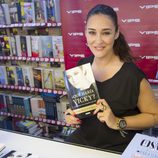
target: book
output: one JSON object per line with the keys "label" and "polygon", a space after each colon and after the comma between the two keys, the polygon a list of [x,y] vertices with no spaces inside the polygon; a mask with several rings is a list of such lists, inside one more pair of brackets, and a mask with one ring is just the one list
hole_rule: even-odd
{"label": "book", "polygon": [[35,19],[36,23],[42,23],[47,22],[46,19],[47,21],[46,16],[46,12],[47,14],[46,9],[46,2],[47,1],[43,0],[38,1],[40,0],[36,0],[34,1],[35,7]]}
{"label": "book", "polygon": [[62,36],[53,36],[52,40],[53,44],[53,54],[54,58],[64,58],[63,47],[63,43]]}
{"label": "book", "polygon": [[75,112],[78,118],[84,118],[92,115],[93,112],[96,108],[96,103],[99,98],[99,95],[94,77],[90,63],[88,63],[66,70],[65,69],[64,76],[65,84],[67,92],[70,105],[71,109]]}
{"label": "book", "polygon": [[41,68],[33,68],[33,75],[34,83],[34,87],[39,88],[43,88],[43,84],[42,86],[43,80],[43,69]]}
{"label": "book", "polygon": [[3,56],[11,56],[10,48],[10,44],[9,37],[7,36],[2,36],[4,37],[0,37],[0,48],[1,46],[0,51],[0,55]]}
{"label": "book", "polygon": [[5,19],[4,8],[3,9],[2,4],[0,4],[0,25],[5,25],[6,23]]}
{"label": "book", "polygon": [[19,21],[18,16],[18,12],[17,3],[13,1],[9,3],[9,12],[10,16],[11,24],[18,23]]}
{"label": "book", "polygon": [[55,14],[54,12],[55,16],[55,22],[61,22],[60,8],[60,0],[53,0],[54,4]]}
{"label": "book", "polygon": [[0,68],[0,84],[3,85],[7,84],[8,82],[7,81],[6,68],[6,67],[1,65]]}
{"label": "book", "polygon": [[19,95],[12,95],[12,102],[13,104],[11,109],[11,113],[23,115],[28,116],[32,115],[31,114],[30,98],[33,96],[29,95],[23,95],[17,94]]}
{"label": "book", "polygon": [[55,22],[55,10],[54,1],[52,0],[46,0],[47,14],[47,22],[51,22],[49,23]]}
{"label": "book", "polygon": [[43,88],[50,89],[54,89],[54,71],[51,69],[44,69],[43,74]]}
{"label": "book", "polygon": [[10,51],[13,57],[14,56],[18,56],[17,51],[16,45],[16,41],[15,36],[11,36],[9,37],[10,45]]}
{"label": "book", "polygon": [[12,150],[8,152],[4,155],[3,154],[1,158],[39,158],[39,156],[37,155],[35,155],[31,153],[20,152],[15,150]]}
{"label": "book", "polygon": [[52,36],[40,36],[41,44],[42,53],[42,57],[49,57],[47,58],[53,57],[53,51],[52,40]]}
{"label": "book", "polygon": [[17,85],[17,78],[16,67],[14,66],[6,66],[6,71],[7,81],[9,85]]}
{"label": "book", "polygon": [[63,72],[65,71],[61,68],[54,68],[54,88],[57,90],[65,90],[64,77]]}
{"label": "book", "polygon": [[5,98],[5,94],[4,93],[0,93],[0,111],[7,112],[7,107]]}
{"label": "book", "polygon": [[24,79],[23,75],[22,68],[18,66],[16,66],[17,80],[18,86],[24,86]]}
{"label": "book", "polygon": [[31,47],[32,53],[31,51],[32,55],[30,56],[35,57],[41,57],[42,56],[41,53],[41,47],[40,36],[31,36]]}
{"label": "book", "polygon": [[34,87],[33,73],[32,68],[31,66],[22,66],[24,81],[24,85],[28,87]]}
{"label": "book", "polygon": [[35,117],[46,118],[46,115],[45,102],[44,102],[42,97],[38,96],[31,98],[30,101],[31,106],[32,116]]}
{"label": "book", "polygon": [[127,147],[124,151],[121,156],[121,158],[135,158],[139,157],[140,158],[158,158],[158,139],[155,137],[150,136],[142,134],[137,133],[131,141]]}
{"label": "book", "polygon": [[34,3],[32,2],[20,2],[21,10],[21,15],[22,23],[35,23],[35,12]]}
{"label": "book", "polygon": [[5,3],[3,3],[2,5],[1,3],[4,13],[5,17],[5,21],[7,25],[11,24],[11,21],[9,13],[9,5]]}

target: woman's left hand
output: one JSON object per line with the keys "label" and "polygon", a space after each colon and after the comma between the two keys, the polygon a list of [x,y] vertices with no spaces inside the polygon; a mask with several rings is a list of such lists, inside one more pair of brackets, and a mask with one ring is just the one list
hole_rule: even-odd
{"label": "woman's left hand", "polygon": [[116,129],[117,129],[117,118],[113,113],[110,107],[107,102],[103,99],[99,99],[97,102],[97,107],[94,112],[93,114],[95,115],[96,114],[98,119],[103,123],[105,122],[109,128]]}

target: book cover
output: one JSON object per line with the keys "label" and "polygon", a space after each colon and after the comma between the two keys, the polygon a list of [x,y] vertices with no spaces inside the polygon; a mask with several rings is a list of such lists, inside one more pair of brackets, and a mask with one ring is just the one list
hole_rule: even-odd
{"label": "book cover", "polygon": [[31,113],[30,98],[33,96],[29,95],[30,96],[26,95],[28,96],[22,95],[12,95],[12,103],[13,103],[12,107],[12,111],[14,111],[11,113],[24,115],[26,116],[30,116],[31,114]]}
{"label": "book cover", "polygon": [[11,36],[9,37],[10,45],[10,51],[13,57],[14,56],[19,56],[17,54],[16,41],[15,36]]}
{"label": "book cover", "polygon": [[32,57],[41,57],[42,56],[41,53],[41,47],[40,36],[31,36],[31,47],[32,53]]}
{"label": "book cover", "polygon": [[52,41],[53,39],[53,54],[54,58],[63,58],[64,57],[63,48],[63,43],[62,36],[53,36]]}
{"label": "book cover", "polygon": [[33,73],[32,68],[31,66],[24,66],[22,67],[24,80],[24,85],[28,87],[34,87]]}
{"label": "book cover", "polygon": [[53,87],[57,90],[65,90],[64,77],[63,72],[65,71],[61,68],[54,68],[54,86],[56,87]]}
{"label": "book cover", "polygon": [[21,15],[22,23],[35,23],[35,13],[34,2],[20,2],[21,10]]}
{"label": "book cover", "polygon": [[9,37],[7,36],[2,36],[4,37],[0,37],[0,55],[3,56],[10,56],[11,54],[10,50],[10,46]]}
{"label": "book cover", "polygon": [[15,66],[6,66],[6,70],[7,80],[9,85],[17,85],[17,77],[16,70]]}
{"label": "book cover", "polygon": [[43,99],[44,98],[39,97],[41,96],[36,97],[38,96],[31,98],[30,100],[31,106],[32,116],[35,117],[46,118],[46,114],[45,103]]}
{"label": "book cover", "polygon": [[54,74],[52,69],[44,69],[43,74],[43,88],[50,89],[54,89]]}
{"label": "book cover", "polygon": [[0,4],[0,25],[5,25],[6,24],[4,12],[4,7],[3,9],[2,4]]}
{"label": "book cover", "polygon": [[60,0],[53,0],[54,4],[55,12],[55,22],[61,22],[60,8]]}
{"label": "book cover", "polygon": [[24,86],[24,79],[22,69],[21,67],[16,66],[17,79],[18,85],[19,86]]}
{"label": "book cover", "polygon": [[155,137],[150,136],[142,134],[137,133],[131,141],[127,147],[124,151],[121,156],[121,158],[128,158],[126,157],[131,158],[158,158],[158,149],[157,145],[158,143],[158,139]]}
{"label": "book cover", "polygon": [[42,87],[43,79],[43,72],[42,68],[33,68],[33,73],[34,83],[34,87],[38,88],[42,88],[43,86]]}
{"label": "book cover", "polygon": [[9,10],[10,16],[11,24],[18,23],[19,22],[18,17],[18,12],[17,3],[13,1],[9,3]]}
{"label": "book cover", "polygon": [[49,57],[47,58],[53,57],[53,51],[52,40],[52,36],[40,36],[41,42],[42,56],[43,57]]}
{"label": "book cover", "polygon": [[54,1],[52,0],[46,0],[47,14],[47,19],[48,17],[47,22],[53,23],[51,22],[55,22],[55,10]]}
{"label": "book cover", "polygon": [[34,1],[35,5],[35,21],[38,23],[42,23],[46,22],[46,2],[47,1],[43,0],[38,1],[40,0],[36,0]]}
{"label": "book cover", "polygon": [[3,85],[7,84],[7,80],[6,71],[6,67],[4,66],[0,66],[0,84]]}
{"label": "book cover", "polygon": [[70,105],[71,109],[73,109],[76,114],[79,118],[83,118],[92,115],[92,113],[96,107],[96,103],[99,98],[99,95],[94,77],[91,67],[91,64],[89,63],[78,66],[67,70],[65,70],[64,75],[65,84],[67,92]]}
{"label": "book cover", "polygon": [[9,13],[9,5],[7,3],[3,3],[2,5],[1,3],[4,13],[5,17],[5,21],[7,25],[11,24],[11,21]]}
{"label": "book cover", "polygon": [[5,94],[4,93],[0,93],[0,111],[7,112],[7,107],[5,98]]}

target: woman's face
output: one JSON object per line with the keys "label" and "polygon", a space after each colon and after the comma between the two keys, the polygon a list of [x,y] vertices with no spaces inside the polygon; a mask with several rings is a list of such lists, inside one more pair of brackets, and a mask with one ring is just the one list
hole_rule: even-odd
{"label": "woman's face", "polygon": [[115,40],[118,37],[119,33],[115,31],[115,27],[113,22],[111,18],[109,16],[101,14],[97,14],[99,15],[93,15],[90,17],[89,18],[87,22],[85,33],[87,41],[87,43],[90,49],[94,55],[94,56],[99,58],[104,57],[112,53],[113,53],[113,45]]}
{"label": "woman's face", "polygon": [[85,78],[85,77],[81,69],[79,68],[75,68],[75,71],[67,71],[67,73],[68,79],[71,84],[72,85],[76,88],[82,88],[83,86],[83,80],[81,79]]}

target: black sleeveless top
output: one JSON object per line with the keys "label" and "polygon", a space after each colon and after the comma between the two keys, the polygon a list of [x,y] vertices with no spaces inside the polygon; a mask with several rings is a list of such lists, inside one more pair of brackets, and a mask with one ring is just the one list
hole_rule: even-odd
{"label": "black sleeveless top", "polygon": [[[139,94],[140,83],[143,78],[146,78],[145,74],[133,63],[127,63],[125,62],[119,71],[111,78],[105,81],[101,82],[96,81],[99,94],[101,99],[105,99],[111,108],[114,114],[119,117],[123,117],[133,115],[140,113],[139,109],[137,107],[138,98]],[[126,130],[127,134],[126,133],[126,137],[122,137],[119,130],[114,130],[109,128],[105,123],[101,123],[97,118],[96,115],[91,117],[83,119],[80,128],[79,128],[72,133],[69,137],[67,141],[75,143],[80,144],[91,146],[99,148],[111,150],[123,152],[135,134],[143,131],[131,130]],[[81,61],[77,64],[80,65],[90,62],[92,64],[94,57],[95,56],[90,56],[90,57],[80,60]]]}

